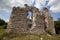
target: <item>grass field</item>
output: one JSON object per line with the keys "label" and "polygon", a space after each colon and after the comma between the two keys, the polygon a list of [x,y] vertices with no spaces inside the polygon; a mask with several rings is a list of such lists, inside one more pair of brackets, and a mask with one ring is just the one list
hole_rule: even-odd
{"label": "grass field", "polygon": [[[7,36],[7,34],[4,34],[6,29],[0,29],[0,40],[60,40],[60,38],[57,37],[59,36],[53,36],[48,34],[46,35],[38,35],[26,34],[22,34],[15,36],[14,34]],[[13,37],[13,35],[14,35],[14,36]]]}
{"label": "grass field", "polygon": [[0,29],[0,35],[4,35],[2,34],[5,33],[6,29]]}

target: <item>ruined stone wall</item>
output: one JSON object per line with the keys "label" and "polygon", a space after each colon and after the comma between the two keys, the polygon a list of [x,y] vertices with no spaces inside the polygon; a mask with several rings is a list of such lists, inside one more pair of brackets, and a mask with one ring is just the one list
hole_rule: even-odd
{"label": "ruined stone wall", "polygon": [[36,18],[36,27],[39,32],[39,33],[44,34],[45,34],[44,25],[45,21],[45,17],[41,15],[38,14]]}
{"label": "ruined stone wall", "polygon": [[27,19],[27,31],[29,32],[32,26],[32,20],[31,19]]}
{"label": "ruined stone wall", "polygon": [[27,13],[26,9],[18,7],[13,7],[12,12],[9,23],[8,22],[7,32],[15,32],[13,33],[25,32],[26,31],[27,19]]}
{"label": "ruined stone wall", "polygon": [[[12,11],[8,25],[7,29],[7,33],[19,33],[17,34],[22,33],[26,33],[39,34],[45,34],[46,30],[45,32],[45,28],[49,29],[51,33],[55,33],[55,31],[53,19],[50,14],[49,14],[47,9],[46,8],[44,9],[42,14],[40,13],[38,9],[34,7],[35,8],[28,7],[30,6],[28,6],[26,4],[24,8],[17,7],[13,7]],[[28,14],[28,11],[31,11],[32,13],[32,19],[31,20],[27,18]]]}
{"label": "ruined stone wall", "polygon": [[48,18],[48,31],[49,29],[51,33],[54,34],[55,34],[54,22],[52,17],[48,17],[47,20]]}
{"label": "ruined stone wall", "polygon": [[43,9],[43,13],[45,16],[45,20],[46,24],[44,25],[46,25],[46,29],[52,33],[53,35],[55,33],[55,29],[53,19],[48,11],[48,9],[46,8]]}
{"label": "ruined stone wall", "polygon": [[45,33],[44,27],[45,17],[41,15],[38,9],[36,8],[34,8],[32,12],[33,12],[32,24],[31,32],[34,33],[38,34],[42,34]]}

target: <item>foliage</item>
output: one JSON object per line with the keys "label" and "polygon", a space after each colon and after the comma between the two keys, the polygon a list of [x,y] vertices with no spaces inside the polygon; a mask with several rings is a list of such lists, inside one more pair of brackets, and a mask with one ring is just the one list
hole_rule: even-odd
{"label": "foliage", "polygon": [[6,28],[8,23],[6,22],[2,19],[0,19],[0,30],[2,28]]}
{"label": "foliage", "polygon": [[58,34],[60,34],[60,19],[59,17],[57,21],[54,21],[56,32]]}

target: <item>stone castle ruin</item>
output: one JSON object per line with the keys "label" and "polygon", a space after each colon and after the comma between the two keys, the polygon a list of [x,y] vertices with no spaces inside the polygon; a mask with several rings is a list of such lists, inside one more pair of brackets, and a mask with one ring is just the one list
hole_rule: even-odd
{"label": "stone castle ruin", "polygon": [[[26,3],[24,8],[17,7],[13,7],[12,10],[12,12],[10,18],[7,29],[7,33],[11,33],[10,32],[19,34],[22,33],[27,33],[38,34],[42,34],[46,33],[46,30],[50,31],[52,34],[55,34],[55,31],[53,19],[48,11],[48,9],[44,7],[43,10],[43,12],[40,12],[37,8],[33,7],[34,8],[27,6]],[[29,10],[32,14],[31,19],[30,18],[28,15]]]}

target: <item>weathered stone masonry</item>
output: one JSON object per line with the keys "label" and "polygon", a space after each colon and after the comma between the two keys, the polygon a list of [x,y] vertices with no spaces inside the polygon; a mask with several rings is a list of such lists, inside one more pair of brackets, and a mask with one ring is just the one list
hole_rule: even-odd
{"label": "weathered stone masonry", "polygon": [[[24,8],[17,7],[13,7],[12,11],[8,25],[7,29],[7,33],[12,33],[10,32],[19,34],[22,33],[27,33],[38,34],[42,34],[46,33],[45,29],[49,29],[51,33],[55,33],[55,31],[53,19],[48,12],[48,9],[44,8],[42,13],[40,13],[38,9],[34,7],[35,8],[30,7],[26,5],[25,6]],[[31,11],[32,13],[32,19],[28,19],[27,17],[28,15],[28,11]]]}

